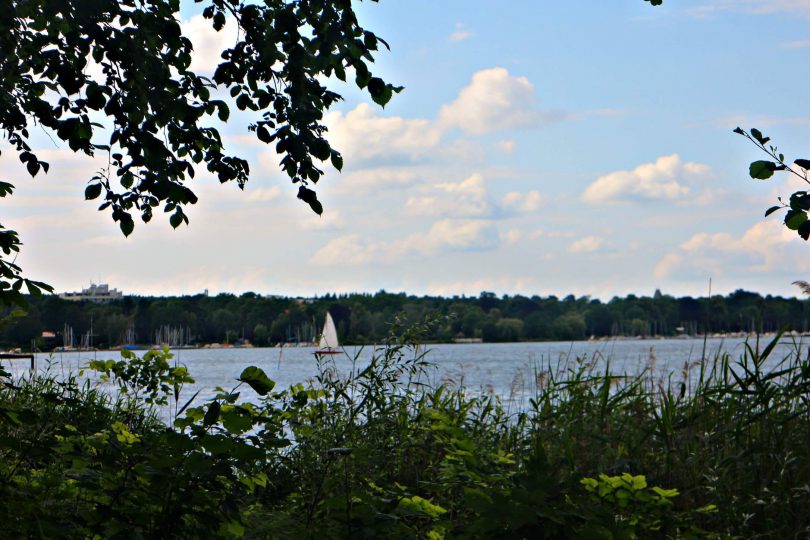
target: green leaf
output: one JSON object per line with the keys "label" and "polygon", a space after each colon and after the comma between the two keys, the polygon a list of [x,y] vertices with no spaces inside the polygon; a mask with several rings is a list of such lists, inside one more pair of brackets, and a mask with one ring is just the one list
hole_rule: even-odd
{"label": "green leaf", "polygon": [[91,200],[95,199],[99,197],[102,191],[102,186],[100,183],[90,184],[85,190],[85,200]]}
{"label": "green leaf", "polygon": [[37,173],[38,173],[40,169],[40,165],[39,162],[34,159],[27,161],[26,167],[29,173],[32,177],[35,177]]}
{"label": "green leaf", "polygon": [[804,224],[808,219],[807,213],[803,211],[791,210],[785,215],[785,224],[789,229],[794,230],[798,230],[800,226]]}
{"label": "green leaf", "polygon": [[314,191],[304,187],[305,186],[300,186],[298,194],[298,198],[309,204],[311,208],[316,214],[321,215],[323,211],[322,205],[317,199],[317,195]]}
{"label": "green leaf", "polygon": [[773,213],[781,209],[783,207],[779,206],[773,206],[769,208],[768,208],[765,213],[765,217],[767,217]]}
{"label": "green leaf", "polygon": [[134,222],[132,218],[129,214],[125,214],[125,215],[121,217],[119,224],[121,230],[124,235],[128,237],[132,233],[134,229]]}
{"label": "green leaf", "polygon": [[178,211],[170,216],[169,220],[171,226],[175,229],[179,227],[183,222],[183,213]]}
{"label": "green leaf", "polygon": [[344,162],[342,156],[338,151],[332,150],[331,155],[331,162],[333,167],[338,171],[342,171],[343,166]]}
{"label": "green leaf", "polygon": [[259,140],[265,143],[269,143],[273,140],[271,135],[267,128],[263,125],[259,125],[256,130],[256,133]]}
{"label": "green leaf", "polygon": [[751,134],[760,144],[764,146],[766,143],[770,141],[770,137],[765,137],[758,129],[754,128],[751,129]]}
{"label": "green leaf", "polygon": [[777,164],[770,161],[759,160],[752,163],[749,168],[749,175],[754,179],[766,180],[772,177],[777,168]]}
{"label": "green leaf", "polygon": [[221,407],[220,403],[217,401],[213,401],[204,415],[203,422],[203,426],[210,426],[214,424],[218,421],[220,413]]}
{"label": "green leaf", "polygon": [[734,133],[742,135],[745,135],[745,133],[743,129],[739,127],[736,127],[733,131]]}
{"label": "green leaf", "polygon": [[800,167],[807,170],[810,170],[810,160],[806,159],[797,159],[793,162]]}
{"label": "green leaf", "polygon": [[800,236],[806,241],[810,238],[810,219],[800,225],[797,231]]}
{"label": "green leaf", "polygon": [[243,370],[238,380],[245,383],[260,395],[264,396],[274,388],[275,382],[270,379],[259,367],[251,366]]}
{"label": "green leaf", "polygon": [[242,413],[236,408],[233,407],[223,408],[220,416],[224,428],[232,434],[238,435],[250,430],[253,424],[252,418],[247,414]]}

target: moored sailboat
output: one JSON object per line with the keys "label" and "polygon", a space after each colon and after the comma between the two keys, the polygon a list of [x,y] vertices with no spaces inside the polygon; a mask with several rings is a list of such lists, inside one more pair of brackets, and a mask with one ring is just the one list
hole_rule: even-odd
{"label": "moored sailboat", "polygon": [[315,354],[324,355],[341,354],[340,346],[335,325],[331,315],[327,312],[324,326],[318,344],[318,348],[315,352]]}

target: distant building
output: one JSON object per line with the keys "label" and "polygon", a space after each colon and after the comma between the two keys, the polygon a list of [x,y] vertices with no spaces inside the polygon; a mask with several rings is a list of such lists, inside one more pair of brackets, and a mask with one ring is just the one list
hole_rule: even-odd
{"label": "distant building", "polygon": [[80,292],[66,292],[59,295],[61,299],[76,301],[88,301],[96,303],[108,303],[114,301],[119,300],[123,297],[123,293],[114,288],[110,289],[108,284],[91,284],[89,288],[84,289]]}

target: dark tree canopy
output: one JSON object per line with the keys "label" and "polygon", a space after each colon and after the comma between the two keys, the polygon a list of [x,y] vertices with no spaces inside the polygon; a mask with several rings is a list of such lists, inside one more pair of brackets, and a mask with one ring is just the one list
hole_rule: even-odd
{"label": "dark tree canopy", "polygon": [[[230,18],[239,26],[239,41],[221,53],[222,60],[211,79],[191,71],[192,43],[181,31],[180,0],[5,0],[0,18],[0,129],[32,177],[50,167],[36,155],[29,142],[32,129],[43,128],[56,141],[63,141],[71,150],[92,156],[102,152],[109,156],[109,165],[91,178],[85,192],[86,199],[101,199],[100,210],[108,210],[126,236],[132,233],[137,217],[147,223],[161,207],[174,227],[189,222],[183,208],[198,201],[188,182],[203,165],[223,183],[234,181],[242,188],[250,175],[247,161],[227,153],[212,119],[229,120],[229,104],[215,95],[229,93],[231,104],[256,116],[249,129],[263,143],[274,144],[283,169],[299,187],[298,196],[319,214],[323,209],[312,186],[322,177],[321,162],[329,162],[340,171],[343,157],[327,142],[323,112],[342,98],[322,82],[332,76],[344,81],[349,77],[383,107],[399,89],[374,76],[369,68],[374,52],[387,43],[359,25],[351,0],[265,0],[261,5],[242,0],[196,0],[214,29],[220,32]],[[24,283],[34,293],[47,285],[22,279],[20,268],[7,258],[20,250],[16,232],[0,228],[0,245],[7,259],[0,259],[0,303],[21,302],[20,289]],[[91,60],[101,66],[103,76],[96,80],[88,73]],[[13,186],[0,182],[0,196],[11,194]]]}

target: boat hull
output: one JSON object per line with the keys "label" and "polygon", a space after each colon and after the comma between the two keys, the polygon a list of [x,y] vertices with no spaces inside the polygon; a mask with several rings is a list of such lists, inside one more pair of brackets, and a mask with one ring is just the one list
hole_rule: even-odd
{"label": "boat hull", "polygon": [[314,354],[319,355],[334,355],[343,354],[343,351],[332,349],[323,349],[319,350],[315,350]]}

